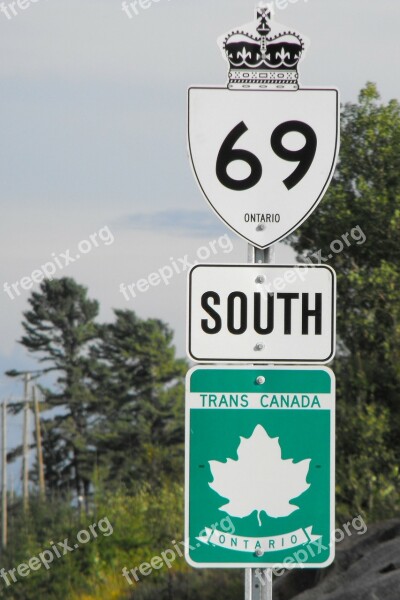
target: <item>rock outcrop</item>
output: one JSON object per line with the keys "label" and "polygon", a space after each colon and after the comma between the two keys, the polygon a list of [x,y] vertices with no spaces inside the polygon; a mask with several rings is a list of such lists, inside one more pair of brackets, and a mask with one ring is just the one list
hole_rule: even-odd
{"label": "rock outcrop", "polygon": [[400,520],[396,519],[373,525],[362,535],[354,533],[336,546],[336,557],[334,563],[326,569],[314,570],[294,570],[274,580],[273,600],[400,600]]}

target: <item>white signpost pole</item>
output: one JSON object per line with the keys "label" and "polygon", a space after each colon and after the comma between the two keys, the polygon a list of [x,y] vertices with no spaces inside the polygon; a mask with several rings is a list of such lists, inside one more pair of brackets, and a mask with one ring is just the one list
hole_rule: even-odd
{"label": "white signpost pole", "polygon": [[[256,569],[245,569],[245,600],[272,600],[273,596],[273,590],[272,583],[273,573],[271,568],[265,570],[260,580],[256,575]],[[275,246],[273,245],[265,249],[260,249],[250,244],[248,246],[248,263],[257,264],[275,264]]]}

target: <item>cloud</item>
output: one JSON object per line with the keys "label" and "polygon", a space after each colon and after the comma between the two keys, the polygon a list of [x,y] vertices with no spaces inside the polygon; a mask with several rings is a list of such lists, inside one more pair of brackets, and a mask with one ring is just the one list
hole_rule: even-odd
{"label": "cloud", "polygon": [[221,223],[219,219],[210,212],[191,210],[176,209],[176,210],[159,211],[151,213],[135,213],[126,217],[123,222],[123,226],[130,229],[152,231],[160,230],[165,233],[173,233],[179,235],[203,238],[212,235],[220,235],[228,232],[227,228]]}

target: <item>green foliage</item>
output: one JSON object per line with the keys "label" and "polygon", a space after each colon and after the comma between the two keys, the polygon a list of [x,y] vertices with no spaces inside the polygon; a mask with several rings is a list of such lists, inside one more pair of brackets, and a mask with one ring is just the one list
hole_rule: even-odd
{"label": "green foliage", "polygon": [[[2,557],[2,567],[8,570],[28,561],[58,542],[68,539],[68,546],[73,546],[79,532],[84,529],[90,531],[89,526],[107,517],[113,533],[104,537],[97,527],[98,535],[74,551],[55,559],[47,571],[43,566],[26,578],[16,575],[19,581],[7,587],[0,578],[0,599],[15,600],[36,600],[40,598],[55,600],[89,599],[93,600],[130,597],[132,588],[122,575],[122,567],[130,569],[150,560],[175,543],[183,541],[183,486],[177,482],[166,481],[158,488],[156,497],[153,489],[147,485],[133,495],[122,489],[112,493],[103,488],[99,481],[92,512],[81,517],[68,500],[54,500],[50,503],[44,504],[37,500],[31,502],[29,514],[24,515],[19,505],[14,508],[10,525],[8,550]],[[186,572],[187,568],[183,559],[179,556],[173,569]],[[166,566],[163,573],[155,572],[149,580],[163,578],[168,571]],[[137,588],[147,587],[147,581],[142,581]]]}
{"label": "green foliage", "polygon": [[[93,363],[88,355],[89,344],[98,337],[98,328],[95,321],[99,308],[98,302],[87,299],[87,290],[68,277],[58,280],[46,280],[41,284],[40,292],[33,292],[29,300],[30,309],[24,313],[23,326],[25,333],[20,342],[31,353],[36,355],[43,367],[37,371],[36,376],[54,373],[56,390],[43,387],[45,399],[45,410],[57,409],[56,415],[44,420],[44,435],[43,440],[47,485],[53,489],[67,490],[72,486],[78,494],[87,496],[93,464],[93,456],[88,446],[89,436],[90,420],[96,408],[97,400],[87,385]],[[15,376],[18,372],[9,373]]]}
{"label": "green foliage", "polygon": [[400,457],[400,234],[400,104],[395,100],[383,105],[375,86],[370,83],[361,91],[358,104],[347,104],[343,107],[340,160],[333,182],[318,210],[302,226],[290,242],[302,258],[321,249],[326,256],[331,242],[356,228],[366,235],[365,243],[355,234],[351,245],[331,261],[338,278],[338,329],[340,352],[334,366],[338,381],[338,495],[341,514],[365,513],[370,520],[392,515],[400,509],[399,497],[400,483],[397,467]]}
{"label": "green foliage", "polygon": [[374,404],[356,403],[347,406],[339,402],[337,424],[338,428],[337,463],[336,517],[339,524],[359,514],[367,515],[368,520],[383,520],[394,513],[397,507],[399,472],[395,451],[391,448],[388,437],[390,430],[390,413],[388,409]]}
{"label": "green foliage", "polygon": [[[23,513],[21,505],[14,505],[9,525],[9,543],[6,551],[2,556],[2,566],[7,570],[15,568],[22,563],[27,564],[32,557],[38,557],[41,552],[51,548],[52,543],[76,538],[76,534],[84,527],[77,516],[76,510],[72,508],[68,502],[54,500],[49,507],[38,501],[31,500],[30,510],[27,514]],[[68,600],[75,586],[84,586],[86,578],[94,566],[95,558],[95,545],[85,545],[76,552],[55,559],[47,571],[43,565],[39,570],[33,571],[25,579],[15,572],[17,582],[13,584],[12,577],[8,575],[9,586],[1,579],[0,599],[21,600],[28,600],[40,598],[45,598],[49,600]]]}
{"label": "green foliage", "polygon": [[[35,377],[51,374],[54,383],[42,388],[45,398],[41,412],[53,410],[51,418],[42,418],[43,448],[46,468],[47,502],[32,501],[28,515],[23,513],[19,504],[13,508],[9,534],[10,544],[1,564],[8,570],[49,548],[50,543],[75,538],[78,531],[99,519],[107,516],[114,528],[112,537],[97,539],[54,562],[49,570],[43,568],[30,574],[29,578],[5,588],[2,598],[30,600],[39,597],[52,599],[117,598],[130,596],[129,586],[121,573],[122,565],[135,566],[170,546],[173,540],[183,540],[183,439],[184,435],[183,376],[186,370],[186,361],[176,359],[171,330],[157,319],[141,320],[131,311],[115,310],[115,322],[101,325],[95,322],[99,304],[87,298],[87,290],[70,279],[43,282],[40,293],[34,293],[30,300],[31,310],[24,313],[25,335],[20,342],[45,365],[35,373]],[[86,518],[82,521],[76,505],[84,497]]]}
{"label": "green foliage", "polygon": [[29,301],[32,309],[24,313],[23,326],[25,330],[21,343],[45,365],[35,376],[56,373],[55,388],[42,388],[45,396],[44,411],[53,410],[52,416],[42,420],[44,453],[47,487],[51,490],[60,490],[66,494],[72,488],[76,495],[85,497],[86,510],[96,470],[114,488],[123,483],[132,487],[140,487],[143,481],[152,483],[159,482],[166,476],[183,477],[183,377],[186,367],[185,361],[176,359],[172,339],[173,333],[163,322],[154,319],[142,320],[131,311],[115,310],[115,323],[99,325],[95,322],[98,312],[98,302],[87,299],[87,290],[70,278],[42,282],[40,293],[34,292]]}
{"label": "green foliage", "polygon": [[[150,563],[153,557],[158,556],[165,550],[173,548],[175,543],[180,544],[183,540],[183,488],[181,484],[168,481],[158,488],[156,502],[154,495],[154,491],[150,486],[146,486],[134,496],[130,496],[123,492],[112,494],[105,492],[99,494],[100,502],[97,509],[98,516],[107,514],[114,528],[114,533],[107,541],[107,548],[98,567],[103,575],[104,586],[98,584],[98,575],[94,572],[87,583],[87,594],[76,593],[72,600],[109,600],[112,596],[114,589],[119,588],[115,598],[131,598],[137,600],[146,600],[157,597],[176,600],[187,598],[194,600],[213,600],[217,596],[223,600],[239,599],[243,597],[243,573],[229,570],[197,570],[189,568],[183,557],[178,556],[169,570],[165,564],[160,570],[155,570],[146,577],[140,574],[140,581],[131,586],[122,575],[122,569],[125,565],[129,571],[139,566],[144,562]],[[118,583],[112,586],[111,581],[122,582],[122,587],[118,588]]]}
{"label": "green foliage", "polygon": [[183,407],[184,390],[182,381],[186,368],[185,361],[176,359],[171,330],[159,320],[141,320],[131,311],[116,310],[116,322],[102,326],[100,342],[91,349],[97,363],[97,376],[94,389],[95,394],[102,399],[98,420],[93,438],[103,475],[110,485],[121,484],[133,486],[144,481],[150,484],[160,482],[164,476],[182,477],[183,467],[184,414]]}

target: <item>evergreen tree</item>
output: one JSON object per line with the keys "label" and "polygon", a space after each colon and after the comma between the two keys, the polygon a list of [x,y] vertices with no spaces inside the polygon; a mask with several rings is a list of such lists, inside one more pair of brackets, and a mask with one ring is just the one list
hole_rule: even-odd
{"label": "evergreen tree", "polygon": [[143,481],[153,483],[159,481],[162,475],[181,474],[183,462],[184,417],[183,402],[184,392],[182,380],[186,366],[186,361],[175,359],[175,348],[171,345],[173,334],[166,324],[156,319],[142,320],[129,310],[115,310],[116,322],[102,326],[100,342],[91,351],[97,365],[97,382],[94,391],[102,398],[101,416],[97,424],[95,444],[98,450],[99,466],[106,470],[106,479],[122,481],[128,486]]}
{"label": "evergreen tree", "polygon": [[[30,309],[24,313],[23,327],[25,332],[20,342],[30,353],[35,355],[43,366],[35,372],[35,377],[47,375],[53,380],[55,389],[42,388],[45,400],[44,408],[46,412],[52,411],[51,415],[43,420],[44,436],[43,443],[46,481],[49,488],[62,490],[73,489],[78,496],[88,497],[93,468],[94,454],[89,444],[91,423],[91,418],[97,411],[97,399],[91,392],[88,385],[93,367],[93,359],[89,354],[89,346],[98,336],[98,327],[95,322],[99,309],[98,302],[87,298],[87,289],[68,277],[57,280],[45,280],[40,287],[40,292],[34,292],[29,299]],[[21,374],[13,370],[9,375],[14,376]]]}

